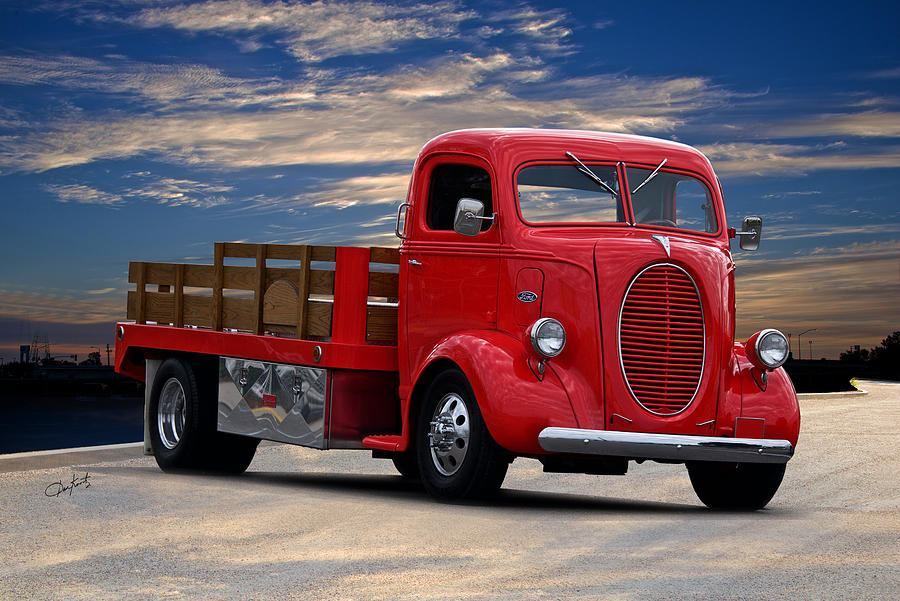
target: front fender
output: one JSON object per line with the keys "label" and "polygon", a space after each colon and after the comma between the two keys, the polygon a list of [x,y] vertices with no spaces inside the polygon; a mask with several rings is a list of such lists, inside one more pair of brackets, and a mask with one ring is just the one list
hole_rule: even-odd
{"label": "front fender", "polygon": [[799,405],[794,387],[785,370],[781,368],[768,372],[768,380],[764,387],[758,382],[758,371],[747,359],[743,344],[735,344],[733,364],[736,368],[733,374],[739,378],[739,387],[734,385],[727,387],[732,390],[740,388],[740,417],[745,418],[764,419],[764,438],[789,440],[796,448],[800,426],[800,416]]}
{"label": "front fender", "polygon": [[[450,361],[460,368],[471,385],[488,430],[496,442],[513,454],[545,454],[538,444],[538,435],[546,426],[578,427],[571,403],[560,381],[551,369],[547,369],[541,381],[528,365],[528,354],[521,340],[496,331],[466,331],[443,339],[432,351],[416,374],[417,388],[420,375],[432,373],[427,367],[441,361]],[[422,390],[427,387],[427,382],[423,382]]]}

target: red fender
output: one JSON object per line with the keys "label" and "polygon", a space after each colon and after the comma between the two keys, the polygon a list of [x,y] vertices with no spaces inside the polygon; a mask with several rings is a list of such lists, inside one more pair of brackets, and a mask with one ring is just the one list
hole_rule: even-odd
{"label": "red fender", "polygon": [[[551,369],[547,369],[541,381],[528,364],[529,355],[521,340],[497,331],[465,331],[444,339],[431,352],[416,375],[416,381],[436,361],[449,360],[461,369],[471,385],[489,432],[497,443],[514,454],[545,454],[538,444],[538,432],[549,426],[578,427],[571,403],[561,382]],[[423,390],[428,383],[423,382],[424,386],[415,388]]]}
{"label": "red fender", "polygon": [[[799,402],[793,385],[783,367],[768,372],[767,382],[762,385],[759,369],[754,367],[746,356],[744,346],[736,342],[734,349],[733,368],[729,374],[729,382],[726,386],[726,401],[720,412],[719,420],[723,427],[734,428],[737,405],[734,401],[738,390],[740,394],[739,416],[745,418],[764,419],[764,438],[789,440],[795,447],[799,438],[800,420]],[[723,415],[723,407],[729,415]]]}

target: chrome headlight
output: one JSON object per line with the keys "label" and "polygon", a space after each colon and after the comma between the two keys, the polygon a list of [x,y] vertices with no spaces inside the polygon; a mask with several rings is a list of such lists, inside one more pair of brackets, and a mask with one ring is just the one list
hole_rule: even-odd
{"label": "chrome headlight", "polygon": [[564,349],[566,341],[566,336],[564,328],[560,322],[552,318],[541,318],[534,323],[530,329],[530,338],[533,349],[539,354],[547,358],[551,358],[556,356]]}
{"label": "chrome headlight", "polygon": [[755,334],[748,342],[747,348],[752,352],[751,360],[755,358],[761,365],[759,366],[768,369],[775,369],[781,366],[787,360],[789,352],[789,344],[784,334],[777,330],[773,329],[765,329]]}

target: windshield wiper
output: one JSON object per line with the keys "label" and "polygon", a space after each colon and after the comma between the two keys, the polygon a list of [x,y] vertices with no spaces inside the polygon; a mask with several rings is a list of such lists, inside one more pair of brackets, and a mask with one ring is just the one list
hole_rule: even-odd
{"label": "windshield wiper", "polygon": [[565,154],[576,162],[579,166],[578,171],[586,175],[604,188],[611,194],[616,197],[618,197],[618,193],[592,171],[572,153],[567,151]]}
{"label": "windshield wiper", "polygon": [[657,175],[659,171],[667,162],[667,158],[664,158],[660,164],[630,193],[633,195],[642,187],[648,183]]}

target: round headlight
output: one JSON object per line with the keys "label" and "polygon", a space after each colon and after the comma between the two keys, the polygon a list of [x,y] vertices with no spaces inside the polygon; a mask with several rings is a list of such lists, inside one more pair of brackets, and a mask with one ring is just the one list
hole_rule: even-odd
{"label": "round headlight", "polygon": [[756,356],[763,365],[769,369],[774,369],[782,365],[787,359],[789,351],[789,347],[787,339],[780,331],[772,329],[768,329],[760,332],[757,336],[754,349]]}
{"label": "round headlight", "polygon": [[530,337],[532,346],[535,351],[544,357],[551,358],[556,356],[565,348],[566,336],[564,328],[560,322],[552,318],[541,318],[534,323],[530,330]]}

